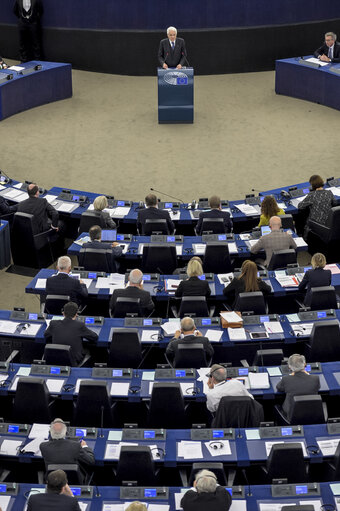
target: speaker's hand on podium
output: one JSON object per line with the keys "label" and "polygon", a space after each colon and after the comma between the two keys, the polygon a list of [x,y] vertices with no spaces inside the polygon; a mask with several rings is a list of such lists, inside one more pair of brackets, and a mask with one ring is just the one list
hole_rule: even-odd
{"label": "speaker's hand on podium", "polygon": [[165,69],[168,69],[168,65],[165,63],[164,62],[162,67]]}
{"label": "speaker's hand on podium", "polygon": [[176,68],[178,69],[182,69],[182,65],[178,64]]}

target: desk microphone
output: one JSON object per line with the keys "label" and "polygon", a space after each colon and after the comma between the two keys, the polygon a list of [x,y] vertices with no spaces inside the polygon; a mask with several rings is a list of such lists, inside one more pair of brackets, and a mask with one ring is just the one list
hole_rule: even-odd
{"label": "desk microphone", "polygon": [[188,67],[191,67],[188,61],[187,57],[183,51],[182,50],[182,55],[185,59],[187,63]]}
{"label": "desk microphone", "polygon": [[[2,170],[0,170],[0,176],[4,176],[5,178],[6,179],[2,181],[2,182],[6,184],[8,184],[13,180]],[[0,181],[1,182],[1,179]]]}
{"label": "desk microphone", "polygon": [[101,497],[101,494],[97,485],[98,484],[94,484],[94,486],[96,490],[95,498],[96,497],[98,498]]}
{"label": "desk microphone", "polygon": [[163,192],[150,187],[150,190],[166,196],[182,203],[183,205],[184,203],[185,202],[181,199],[175,197],[171,195],[167,194]]}
{"label": "desk microphone", "polygon": [[260,190],[252,188],[251,190],[252,192],[256,192],[260,193],[263,191],[261,190]]}
{"label": "desk microphone", "polygon": [[100,430],[100,438],[104,438],[103,429],[104,413],[104,407],[105,406],[101,405],[101,413]]}

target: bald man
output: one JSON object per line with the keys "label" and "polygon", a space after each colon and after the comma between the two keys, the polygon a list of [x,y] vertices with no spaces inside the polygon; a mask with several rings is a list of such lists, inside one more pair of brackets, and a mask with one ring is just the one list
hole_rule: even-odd
{"label": "bald man", "polygon": [[292,248],[296,250],[297,246],[291,235],[281,230],[281,220],[278,216],[274,216],[270,218],[269,225],[271,231],[268,235],[263,235],[256,244],[250,248],[251,253],[256,254],[261,251],[264,250],[266,254],[265,266],[268,266],[274,251],[285,250]]}
{"label": "bald man", "polygon": [[51,204],[44,198],[39,197],[39,188],[36,183],[29,184],[27,189],[28,199],[25,200],[19,203],[17,210],[19,212],[25,213],[33,215],[33,233],[36,234],[52,229],[59,232],[60,225],[58,224],[59,214]]}
{"label": "bald man", "polygon": [[110,306],[111,315],[113,315],[116,303],[117,297],[131,298],[140,299],[140,304],[142,311],[143,316],[149,316],[153,312],[154,308],[154,304],[152,300],[149,292],[143,289],[143,273],[139,269],[135,269],[130,272],[128,286],[124,289],[118,289],[114,290],[110,300]]}
{"label": "bald man", "polygon": [[181,329],[176,331],[174,337],[168,345],[166,350],[166,354],[170,361],[173,361],[179,344],[202,344],[207,360],[211,359],[214,353],[213,348],[207,337],[203,337],[202,333],[197,330],[193,319],[189,317],[186,317],[181,320]]}

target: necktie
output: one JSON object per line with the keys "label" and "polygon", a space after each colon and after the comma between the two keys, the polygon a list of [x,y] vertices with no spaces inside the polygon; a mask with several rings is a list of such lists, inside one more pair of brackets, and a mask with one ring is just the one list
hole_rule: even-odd
{"label": "necktie", "polygon": [[173,40],[171,43],[172,47],[172,49],[173,51],[175,47],[175,43]]}
{"label": "necktie", "polygon": [[331,60],[333,57],[333,47],[330,47],[328,51],[328,56]]}

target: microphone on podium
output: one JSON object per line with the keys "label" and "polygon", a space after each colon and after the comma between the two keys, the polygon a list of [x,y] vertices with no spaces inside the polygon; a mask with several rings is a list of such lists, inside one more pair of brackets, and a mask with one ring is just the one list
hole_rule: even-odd
{"label": "microphone on podium", "polygon": [[181,202],[183,205],[184,203],[185,202],[181,199],[177,198],[173,196],[163,192],[150,187],[150,191],[153,191],[162,195],[164,195],[177,201]]}
{"label": "microphone on podium", "polygon": [[185,59],[187,63],[188,67],[191,67],[188,61],[187,57],[183,51],[182,50],[182,55]]}

